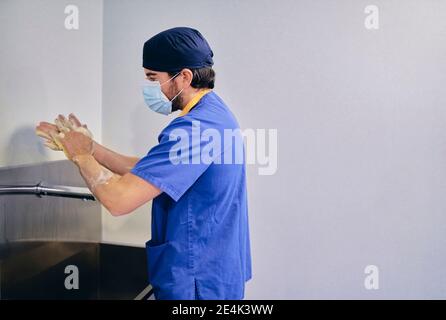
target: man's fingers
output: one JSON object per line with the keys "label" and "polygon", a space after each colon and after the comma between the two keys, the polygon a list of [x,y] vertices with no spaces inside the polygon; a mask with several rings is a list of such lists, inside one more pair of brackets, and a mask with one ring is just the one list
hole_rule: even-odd
{"label": "man's fingers", "polygon": [[63,126],[59,119],[57,117],[54,121],[55,125],[57,126],[58,130],[62,131],[63,130]]}
{"label": "man's fingers", "polygon": [[37,129],[36,128],[35,132],[37,135],[43,138],[49,139],[53,139],[52,138],[49,134],[50,133]]}
{"label": "man's fingers", "polygon": [[60,119],[64,127],[68,128],[69,130],[73,130],[78,126],[74,125],[74,124],[71,120],[67,119],[62,115],[60,115]]}
{"label": "man's fingers", "polygon": [[46,140],[48,141],[44,142],[44,145],[51,149],[55,151],[61,151],[63,150],[59,148],[56,143],[53,142],[53,140]]}
{"label": "man's fingers", "polygon": [[47,122],[43,121],[39,123],[38,127],[44,128],[47,129],[51,129],[55,131],[59,131],[58,127],[54,124]]}
{"label": "man's fingers", "polygon": [[73,124],[74,130],[75,131],[82,133],[87,136],[91,138],[93,138],[93,136],[91,132],[88,128],[86,124],[81,124],[81,123],[76,116],[72,113],[69,116],[70,122]]}
{"label": "man's fingers", "polygon": [[52,140],[50,133],[51,132],[58,133],[59,131],[57,127],[57,126],[54,125],[46,122],[41,122],[36,126],[35,131],[35,132],[38,136]]}
{"label": "man's fingers", "polygon": [[70,136],[76,132],[74,131],[69,131],[65,133],[63,132],[58,133],[60,134],[54,135],[53,133],[54,139],[54,141],[58,146],[64,153],[67,158],[67,159],[71,160],[71,157],[67,150],[62,142],[62,140],[68,136]]}
{"label": "man's fingers", "polygon": [[60,126],[64,129],[60,131],[62,131],[67,132],[74,128],[72,128],[72,124],[61,114],[59,114],[57,118],[56,118],[58,122],[58,126]]}
{"label": "man's fingers", "polygon": [[46,122],[40,122],[36,129],[36,134],[44,138],[53,139],[51,136],[49,138],[49,132],[57,133],[61,132],[66,134],[67,133],[73,131],[81,133],[90,138],[93,139],[93,136],[91,132],[87,127],[87,125],[81,123],[77,117],[72,113],[66,118],[60,114],[55,119],[53,124]]}
{"label": "man's fingers", "polygon": [[86,124],[82,124],[76,116],[72,113],[69,116],[70,121],[73,125],[74,129],[73,130],[77,132],[79,132],[93,139],[93,136],[91,132],[88,128]]}
{"label": "man's fingers", "polygon": [[56,134],[54,132],[50,132],[51,138],[52,136],[53,141],[57,146],[60,150],[62,150],[67,158],[70,159],[69,155],[65,149],[61,141],[65,136],[65,135],[63,132]]}
{"label": "man's fingers", "polygon": [[49,148],[56,151],[64,151],[63,145],[60,140],[64,138],[65,134],[67,131],[65,126],[60,122],[58,117],[58,122],[59,126],[58,125],[43,121],[38,124],[35,129],[35,133],[40,137],[44,138],[44,145]]}
{"label": "man's fingers", "polygon": [[73,124],[77,127],[81,127],[82,125],[78,118],[72,113],[70,113],[69,118]]}
{"label": "man's fingers", "polygon": [[61,139],[65,138],[64,137],[64,133],[60,132],[62,133],[49,132],[50,135],[52,140],[59,146],[62,147]]}
{"label": "man's fingers", "polygon": [[58,118],[55,119],[55,123],[59,130],[59,131],[63,132],[67,132],[71,130],[67,127],[66,128],[63,118],[65,118],[61,115],[59,115]]}
{"label": "man's fingers", "polygon": [[58,127],[52,124],[45,122],[40,122],[36,127],[35,129],[37,134],[37,132],[42,132],[46,134],[49,134],[50,131],[57,132],[55,133],[59,132],[59,131]]}

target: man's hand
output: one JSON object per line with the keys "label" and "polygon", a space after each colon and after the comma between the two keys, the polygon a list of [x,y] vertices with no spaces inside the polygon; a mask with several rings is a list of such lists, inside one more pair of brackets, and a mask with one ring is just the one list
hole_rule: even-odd
{"label": "man's hand", "polygon": [[45,140],[44,144],[49,148],[56,151],[61,151],[61,150],[53,140],[52,135],[56,135],[60,133],[58,128],[56,125],[46,122],[41,122],[36,126],[35,130],[36,134],[41,137],[45,139]]}
{"label": "man's hand", "polygon": [[87,125],[81,123],[75,115],[72,112],[67,119],[64,116],[59,114],[55,120],[55,124],[49,123],[44,121],[39,123],[36,127],[35,131],[37,135],[45,139],[44,145],[53,150],[58,151],[64,151],[68,158],[68,156],[60,142],[58,143],[55,139],[55,137],[63,138],[65,134],[71,131],[78,132],[92,139],[94,137],[89,129],[88,131]]}
{"label": "man's hand", "polygon": [[78,119],[72,112],[68,117],[68,119],[67,119],[62,115],[59,114],[57,118],[55,120],[55,124],[58,128],[60,132],[76,131],[81,133],[93,139],[93,136],[90,130],[89,131],[86,124],[82,124]]}
{"label": "man's hand", "polygon": [[61,150],[63,150],[66,156],[69,160],[74,161],[74,157],[85,155],[93,155],[93,140],[89,137],[80,132],[74,131],[69,131],[65,133],[54,134],[54,132],[49,132],[53,140]]}

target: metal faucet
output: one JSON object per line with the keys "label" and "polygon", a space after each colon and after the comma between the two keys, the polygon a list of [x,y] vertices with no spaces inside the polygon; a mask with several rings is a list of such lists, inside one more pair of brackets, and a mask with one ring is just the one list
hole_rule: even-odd
{"label": "metal faucet", "polygon": [[0,185],[0,196],[5,195],[14,195],[29,194],[33,194],[39,197],[46,196],[64,197],[81,199],[85,201],[90,200],[95,201],[96,199],[88,188],[56,185],[44,185],[44,181],[42,181],[35,185]]}

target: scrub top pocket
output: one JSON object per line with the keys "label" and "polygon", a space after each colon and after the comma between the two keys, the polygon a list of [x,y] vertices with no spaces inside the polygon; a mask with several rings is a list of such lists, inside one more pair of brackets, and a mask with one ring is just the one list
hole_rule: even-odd
{"label": "scrub top pocket", "polygon": [[166,282],[168,275],[165,268],[165,262],[169,260],[169,257],[172,253],[172,247],[169,241],[165,243],[158,245],[153,245],[152,239],[146,243],[147,264],[148,270],[148,278],[151,285],[155,288],[162,284]]}

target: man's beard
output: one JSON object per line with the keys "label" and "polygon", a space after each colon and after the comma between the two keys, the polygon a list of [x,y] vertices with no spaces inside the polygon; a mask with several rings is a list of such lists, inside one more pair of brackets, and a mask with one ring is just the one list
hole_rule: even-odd
{"label": "man's beard", "polygon": [[179,110],[181,110],[183,106],[183,99],[180,93],[172,102],[172,112]]}
{"label": "man's beard", "polygon": [[[181,110],[183,107],[183,99],[180,93],[172,102],[172,112],[179,110]],[[175,83],[173,83],[173,91],[171,91],[173,95],[174,96],[179,93],[181,89],[177,88],[177,87]]]}

